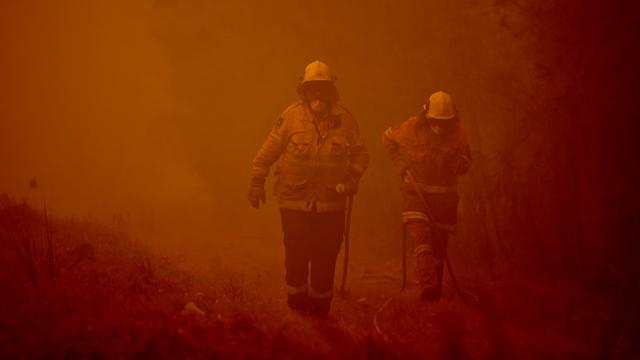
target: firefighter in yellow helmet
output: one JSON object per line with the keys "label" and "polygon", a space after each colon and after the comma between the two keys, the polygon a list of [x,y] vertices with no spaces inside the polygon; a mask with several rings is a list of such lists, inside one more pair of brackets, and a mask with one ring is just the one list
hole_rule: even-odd
{"label": "firefighter in yellow helmet", "polygon": [[333,294],[333,282],[337,255],[342,244],[345,222],[346,197],[357,192],[359,180],[368,166],[369,154],[361,138],[358,125],[351,113],[338,103],[338,94],[335,84],[336,79],[327,65],[316,60],[307,66],[298,86],[300,100],[289,106],[282,114],[253,160],[248,198],[253,207],[258,208],[265,200],[264,184],[271,166],[277,161],[275,193],[280,209],[284,237],[286,278],[288,290],[288,306],[297,311],[322,316],[328,315]]}
{"label": "firefighter in yellow helmet", "polygon": [[408,119],[397,126],[387,129],[383,134],[383,145],[400,173],[402,179],[401,190],[403,201],[403,209],[402,216],[407,238],[413,242],[422,300],[438,300],[441,294],[444,259],[448,234],[457,222],[457,207],[458,203],[457,184],[457,177],[466,173],[471,165],[471,152],[464,133],[461,128],[451,96],[445,92],[439,91],[430,96],[421,113]]}

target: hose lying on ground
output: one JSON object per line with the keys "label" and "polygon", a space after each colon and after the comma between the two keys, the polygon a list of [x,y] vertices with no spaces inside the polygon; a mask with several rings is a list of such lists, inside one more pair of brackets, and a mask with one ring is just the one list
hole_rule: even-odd
{"label": "hose lying on ground", "polygon": [[403,290],[402,289],[399,293],[387,299],[383,304],[376,312],[373,317],[373,324],[377,334],[382,338],[384,342],[389,342],[389,340],[387,336],[383,333],[379,324],[378,318],[379,314],[383,311],[385,307],[389,305]]}

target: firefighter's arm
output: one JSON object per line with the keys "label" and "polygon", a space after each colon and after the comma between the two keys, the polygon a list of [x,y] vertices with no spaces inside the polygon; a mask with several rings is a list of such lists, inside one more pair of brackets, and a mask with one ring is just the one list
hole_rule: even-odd
{"label": "firefighter's arm", "polygon": [[470,147],[466,139],[466,135],[462,132],[461,134],[460,140],[453,153],[447,160],[447,164],[451,170],[455,175],[460,176],[466,174],[469,169],[471,165],[472,159]]}
{"label": "firefighter's arm", "polygon": [[349,165],[348,174],[344,182],[346,186],[346,191],[352,193],[356,193],[358,188],[359,181],[368,167],[370,159],[370,156],[367,148],[360,134],[359,126],[353,118],[349,118],[348,125],[349,126],[348,133],[349,150],[348,154],[349,158]]}
{"label": "firefighter's arm", "polygon": [[389,156],[392,162],[401,175],[402,177],[407,167],[406,163],[401,151],[401,147],[397,139],[397,133],[401,126],[394,126],[396,127],[391,127],[385,130],[382,135],[382,143],[385,150]]}
{"label": "firefighter's arm", "polygon": [[276,124],[269,134],[254,158],[252,162],[251,171],[251,175],[248,198],[253,207],[258,208],[260,203],[265,203],[266,199],[264,187],[271,165],[278,160],[286,143],[287,135],[287,125],[281,116]]}
{"label": "firefighter's arm", "polygon": [[266,179],[269,173],[269,169],[272,164],[277,161],[283,151],[287,136],[287,125],[281,116],[278,121],[271,131],[254,158],[252,162],[251,173],[252,178],[257,178]]}

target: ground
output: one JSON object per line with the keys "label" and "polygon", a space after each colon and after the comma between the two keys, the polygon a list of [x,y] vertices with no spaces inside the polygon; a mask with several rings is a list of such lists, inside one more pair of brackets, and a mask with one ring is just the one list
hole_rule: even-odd
{"label": "ground", "polygon": [[351,262],[347,293],[337,293],[329,319],[320,319],[299,315],[286,308],[282,246],[278,237],[247,241],[233,239],[211,251],[197,251],[190,256],[152,251],[143,241],[111,227],[70,219],[51,219],[27,206],[4,199],[0,207],[0,224],[2,240],[2,274],[0,298],[0,357],[5,358],[43,357],[58,358],[94,357],[177,358],[378,358],[491,359],[637,358],[638,345],[633,341],[637,312],[629,306],[630,301],[617,301],[610,291],[595,293],[563,281],[549,282],[525,278],[488,282],[461,270],[460,283],[479,296],[480,302],[472,307],[463,303],[447,283],[443,299],[436,304],[419,302],[417,286],[412,282],[401,292],[400,257],[354,254]]}

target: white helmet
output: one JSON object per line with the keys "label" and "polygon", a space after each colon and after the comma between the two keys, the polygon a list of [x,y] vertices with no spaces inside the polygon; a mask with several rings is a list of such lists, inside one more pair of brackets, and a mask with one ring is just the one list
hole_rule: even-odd
{"label": "white helmet", "polygon": [[453,103],[452,97],[448,94],[442,91],[437,91],[430,96],[427,103],[424,106],[425,111],[427,111],[427,117],[430,118],[442,120],[453,119],[456,115],[455,107]]}
{"label": "white helmet", "polygon": [[310,81],[325,81],[336,82],[336,77],[332,73],[328,65],[320,61],[316,60],[306,66],[303,76],[302,75],[300,85]]}

